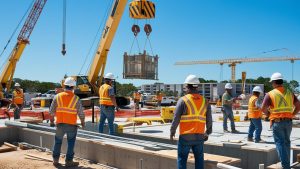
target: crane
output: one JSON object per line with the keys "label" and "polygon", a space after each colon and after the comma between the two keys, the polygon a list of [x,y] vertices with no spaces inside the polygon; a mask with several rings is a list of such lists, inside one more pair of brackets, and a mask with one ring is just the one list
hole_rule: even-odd
{"label": "crane", "polygon": [[[109,51],[120,21],[125,9],[128,0],[115,0],[113,4],[112,3],[112,8],[110,14],[109,14],[101,36],[99,45],[95,54],[87,75],[85,76],[71,76],[76,79],[77,83],[77,89],[75,90],[75,94],[82,98],[98,94],[98,89],[101,84],[103,77],[106,64],[107,58]],[[130,14],[130,18],[141,19],[149,19],[155,17],[155,4],[147,0],[136,0],[131,2],[129,6]]]}
{"label": "crane", "polygon": [[216,60],[212,60],[194,61],[180,61],[175,63],[175,65],[186,65],[205,64],[220,64],[221,66],[225,64],[228,64],[229,67],[231,67],[231,81],[234,82],[235,82],[236,78],[235,77],[235,73],[236,65],[239,64],[247,62],[264,62],[283,61],[289,61],[293,64],[295,60],[300,60],[300,57],[292,57],[286,56],[282,56],[280,57],[269,57],[251,58],[242,58],[230,59]]}
{"label": "crane", "polygon": [[9,91],[11,87],[11,85],[16,67],[16,65],[20,58],[25,48],[29,42],[29,38],[32,32],[41,13],[47,1],[48,0],[36,0],[34,3],[32,8],[20,32],[18,36],[16,45],[14,47],[9,57],[7,62],[4,67],[1,73],[0,80],[1,83],[0,88],[1,93],[4,85],[6,87],[7,91]]}

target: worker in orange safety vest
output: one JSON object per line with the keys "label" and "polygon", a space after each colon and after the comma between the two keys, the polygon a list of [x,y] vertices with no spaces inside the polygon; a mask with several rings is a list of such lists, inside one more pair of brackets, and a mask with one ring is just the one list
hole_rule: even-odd
{"label": "worker in orange safety vest", "polygon": [[256,143],[260,143],[264,142],[261,138],[262,126],[262,122],[261,118],[262,114],[261,107],[261,101],[259,98],[260,94],[264,92],[262,90],[259,86],[255,86],[252,91],[253,91],[253,93],[249,100],[248,105],[248,116],[250,120],[250,124],[248,132],[248,141],[253,142],[253,134],[255,130],[255,141]]}
{"label": "worker in orange safety vest", "polygon": [[82,129],[85,127],[85,116],[82,105],[78,96],[73,93],[74,88],[76,85],[76,81],[71,77],[67,77],[64,82],[64,91],[54,96],[53,100],[50,107],[49,113],[51,117],[50,120],[50,126],[55,126],[54,122],[54,118],[56,115],[56,126],[55,143],[53,149],[53,165],[56,166],[60,165],[59,160],[62,142],[65,134],[67,135],[68,147],[65,160],[65,167],[79,166],[79,163],[73,161],[74,153],[74,149],[78,127],[77,122],[77,117],[78,115],[81,122]]}
{"label": "worker in orange safety vest", "polygon": [[14,119],[17,120],[15,119],[20,119],[20,114],[24,104],[24,97],[23,88],[22,90],[19,83],[15,83],[14,88],[15,86],[15,88],[12,94],[12,104],[15,108],[14,109]]}
{"label": "worker in orange safety vest", "polygon": [[172,140],[175,135],[177,127],[179,126],[178,154],[177,165],[179,169],[186,169],[186,165],[190,149],[192,149],[194,154],[195,162],[195,169],[204,169],[204,158],[203,149],[204,141],[208,140],[208,135],[212,133],[212,121],[211,108],[209,104],[203,96],[199,94],[197,88],[200,83],[198,78],[194,75],[188,75],[184,83],[186,86],[187,94],[179,99],[177,103],[170,131],[170,139]]}
{"label": "worker in orange safety vest", "polygon": [[99,89],[99,95],[100,111],[100,115],[99,132],[102,133],[103,133],[105,121],[106,121],[107,118],[109,130],[109,134],[114,135],[115,129],[114,129],[115,109],[118,111],[119,109],[116,101],[114,89],[112,85],[113,84],[114,76],[112,73],[108,73],[104,76],[104,80],[105,82]]}
{"label": "worker in orange safety vest", "polygon": [[141,100],[141,91],[137,91],[133,93],[133,97],[135,105],[135,108],[138,109],[139,109],[139,104]]}
{"label": "worker in orange safety vest", "polygon": [[273,89],[265,95],[262,106],[262,110],[269,118],[271,122],[271,126],[273,131],[273,136],[276,147],[281,164],[284,169],[290,169],[290,156],[291,144],[290,137],[292,129],[292,120],[295,115],[299,112],[300,108],[300,103],[299,101],[291,90],[283,86],[283,76],[278,72],[272,74],[270,81],[272,84]]}

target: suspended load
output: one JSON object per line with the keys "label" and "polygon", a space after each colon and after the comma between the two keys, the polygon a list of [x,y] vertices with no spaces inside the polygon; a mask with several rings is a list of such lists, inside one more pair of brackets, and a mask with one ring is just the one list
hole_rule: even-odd
{"label": "suspended load", "polygon": [[[131,29],[133,33],[134,38],[128,55],[126,51],[124,55],[123,66],[123,79],[139,79],[158,80],[158,56],[153,54],[153,50],[150,39],[150,35],[152,31],[152,28],[150,24],[150,19],[155,18],[155,5],[153,2],[146,0],[134,0],[129,4],[130,17],[134,19],[134,23]],[[144,30],[146,36],[143,49],[138,40],[138,35],[142,30],[140,27],[138,20],[144,20],[145,22],[143,31]],[[138,49],[137,54],[132,54],[132,49],[135,43]],[[146,50],[147,45],[149,46],[152,55],[146,54],[150,52]],[[140,51],[144,51],[143,53]]]}
{"label": "suspended load", "polygon": [[143,54],[133,55],[128,55],[125,51],[124,56],[123,76],[124,79],[143,79],[154,80],[158,80],[158,55],[154,56],[147,55],[146,51],[145,50]]}

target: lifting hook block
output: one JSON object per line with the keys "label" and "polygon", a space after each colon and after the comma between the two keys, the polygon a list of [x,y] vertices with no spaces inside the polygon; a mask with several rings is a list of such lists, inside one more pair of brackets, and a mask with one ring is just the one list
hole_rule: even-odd
{"label": "lifting hook block", "polygon": [[137,25],[133,25],[132,27],[132,31],[134,34],[134,36],[137,36],[140,31],[140,27]]}
{"label": "lifting hook block", "polygon": [[144,32],[145,31],[147,36],[149,36],[152,31],[152,28],[150,24],[145,24],[144,28]]}

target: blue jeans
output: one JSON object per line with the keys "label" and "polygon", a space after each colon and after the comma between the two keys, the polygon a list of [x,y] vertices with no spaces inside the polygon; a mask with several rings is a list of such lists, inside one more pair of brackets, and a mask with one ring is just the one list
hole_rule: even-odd
{"label": "blue jeans", "polygon": [[66,161],[72,161],[74,156],[74,147],[76,139],[77,131],[77,126],[73,125],[65,124],[60,123],[62,124],[57,124],[56,132],[55,137],[55,143],[53,149],[53,159],[54,159],[58,160],[60,156],[61,147],[64,135],[66,134],[67,136],[68,147],[66,155]]}
{"label": "blue jeans", "polygon": [[14,119],[20,119],[21,109],[22,111],[23,105],[21,104],[17,104],[17,105],[14,110]]}
{"label": "blue jeans", "polygon": [[255,130],[255,142],[257,142],[261,140],[262,124],[261,118],[251,118],[250,120],[250,124],[248,132],[248,138],[253,138],[253,134]]}
{"label": "blue jeans", "polygon": [[235,126],[233,112],[231,107],[227,106],[223,106],[223,128],[224,130],[228,130],[227,125],[227,121],[228,117],[231,123],[231,130],[235,130]]}
{"label": "blue jeans", "polygon": [[114,123],[115,113],[114,108],[116,107],[112,106],[108,106],[100,105],[100,115],[99,132],[102,133],[103,133],[104,124],[106,119],[107,119],[109,128],[109,133],[110,135],[114,135]]}
{"label": "blue jeans", "polygon": [[177,150],[178,155],[177,166],[178,164],[178,169],[186,169],[188,156],[190,151],[191,148],[192,150],[194,155],[195,161],[195,169],[204,169],[204,161],[203,146],[204,142],[203,140],[191,141],[184,140],[183,138],[179,137],[178,146],[178,152]]}
{"label": "blue jeans", "polygon": [[273,132],[274,141],[276,145],[277,152],[281,161],[282,167],[285,169],[290,169],[290,151],[291,145],[290,136],[292,129],[292,121],[290,120],[285,120],[287,121],[274,122],[272,126]]}

